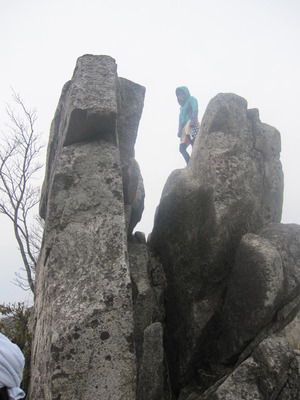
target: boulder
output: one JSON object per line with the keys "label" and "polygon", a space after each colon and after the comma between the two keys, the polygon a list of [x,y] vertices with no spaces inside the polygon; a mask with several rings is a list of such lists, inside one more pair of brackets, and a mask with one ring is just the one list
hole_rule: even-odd
{"label": "boulder", "polygon": [[242,349],[244,349],[251,339],[253,339],[263,327],[270,323],[283,300],[284,290],[284,278],[282,262],[280,255],[276,248],[266,239],[254,234],[248,234],[243,237],[237,250],[235,263],[229,279],[222,314],[222,328],[223,333],[220,340],[219,349],[223,362],[232,357],[236,354],[240,354]]}
{"label": "boulder", "polygon": [[[274,128],[260,122],[257,110],[248,110],[246,100],[234,94],[220,94],[211,100],[202,119],[200,131],[196,139],[190,161],[186,168],[174,171],[166,182],[156,214],[150,241],[150,248],[163,264],[167,278],[166,311],[167,325],[166,342],[172,385],[178,389],[195,374],[195,361],[205,348],[210,349],[210,338],[220,330],[219,320],[215,317],[220,311],[229,276],[233,268],[236,250],[242,237],[247,233],[256,233],[268,223],[279,222],[281,217],[283,192],[283,175],[280,160],[280,133]],[[276,296],[280,296],[282,288],[278,286]]]}
{"label": "boulder", "polygon": [[296,317],[292,320],[292,322],[285,327],[283,331],[283,335],[284,334],[291,345],[297,352],[298,356],[300,356],[300,313],[298,313]]}
{"label": "boulder", "polygon": [[300,284],[300,227],[296,224],[278,224],[270,224],[261,229],[259,233],[262,237],[268,239],[271,244],[276,247],[281,256],[283,266],[284,278],[284,297],[286,301],[293,298],[299,294]]}
{"label": "boulder", "polygon": [[155,400],[164,399],[164,363],[163,328],[164,315],[163,294],[165,287],[165,277],[162,267],[152,256],[148,249],[145,239],[141,240],[141,233],[137,232],[128,243],[128,247],[130,274],[132,283],[134,318],[134,338],[137,360],[137,399],[150,400]]}
{"label": "boulder", "polygon": [[[236,368],[230,375],[217,389],[214,393],[205,394],[197,399],[224,400],[236,400],[240,399],[251,400],[263,400],[268,399],[273,400],[298,399],[300,395],[300,380],[298,364],[294,353],[286,340],[281,337],[269,337],[259,344],[251,356]],[[191,395],[187,400],[192,400]]]}
{"label": "boulder", "polygon": [[262,335],[266,336],[272,333],[278,333],[294,319],[300,308],[300,281],[299,277],[300,267],[299,261],[300,257],[300,226],[293,224],[269,224],[266,228],[262,229],[258,235],[248,234],[243,237],[237,250],[235,263],[229,279],[224,304],[222,308],[221,317],[222,334],[218,343],[219,354],[223,363],[229,360],[236,355],[240,355],[245,348],[250,344],[252,349],[260,342]]}
{"label": "boulder", "polygon": [[143,352],[139,382],[138,399],[145,400],[161,400],[165,399],[164,386],[164,360],[163,337],[163,329],[161,323],[157,322],[144,329]]}

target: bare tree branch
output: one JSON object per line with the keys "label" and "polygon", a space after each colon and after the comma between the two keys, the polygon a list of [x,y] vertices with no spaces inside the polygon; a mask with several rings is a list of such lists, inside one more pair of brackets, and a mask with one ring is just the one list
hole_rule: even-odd
{"label": "bare tree branch", "polygon": [[26,273],[26,286],[23,279],[19,274],[16,274],[18,285],[24,289],[29,287],[34,294],[34,277],[37,259],[40,248],[43,227],[40,223],[34,226],[29,227],[29,214],[39,201],[39,187],[33,185],[34,176],[41,170],[42,164],[37,160],[43,147],[40,135],[35,133],[34,126],[37,119],[37,115],[35,110],[28,110],[25,106],[20,96],[13,91],[13,100],[22,114],[17,114],[11,106],[7,106],[7,113],[10,123],[7,127],[7,133],[1,141],[0,154],[0,213],[8,217],[13,224],[14,232],[22,258],[24,269]]}

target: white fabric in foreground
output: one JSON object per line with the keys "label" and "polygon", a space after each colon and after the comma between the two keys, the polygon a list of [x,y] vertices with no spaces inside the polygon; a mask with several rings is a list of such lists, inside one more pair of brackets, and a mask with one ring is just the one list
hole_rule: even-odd
{"label": "white fabric in foreground", "polygon": [[7,337],[0,333],[0,388],[4,387],[8,387],[8,393],[11,400],[16,400],[21,399],[25,397],[25,393],[19,387],[22,380],[22,377],[25,361],[24,357],[19,347],[10,341]]}

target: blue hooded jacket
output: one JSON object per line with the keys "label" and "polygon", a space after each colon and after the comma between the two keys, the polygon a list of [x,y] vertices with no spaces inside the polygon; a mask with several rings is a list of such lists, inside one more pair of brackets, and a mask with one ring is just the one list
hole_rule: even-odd
{"label": "blue hooded jacket", "polygon": [[181,137],[182,133],[182,130],[188,121],[189,120],[191,120],[191,127],[195,127],[198,122],[198,103],[196,98],[190,95],[189,89],[185,86],[181,86],[181,87],[176,88],[176,96],[178,96],[178,92],[180,91],[184,92],[185,96],[185,98],[183,102],[178,101],[181,106],[180,110],[179,119],[178,137]]}

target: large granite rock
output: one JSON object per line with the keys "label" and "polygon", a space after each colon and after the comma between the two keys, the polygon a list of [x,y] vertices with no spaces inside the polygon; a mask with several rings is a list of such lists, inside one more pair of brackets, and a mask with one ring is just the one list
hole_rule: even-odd
{"label": "large granite rock", "polygon": [[250,357],[236,368],[220,385],[213,393],[207,393],[200,397],[195,394],[191,394],[187,400],[209,400],[236,400],[240,399],[249,400],[263,400],[270,399],[284,400],[288,399],[295,400],[299,399],[300,394],[299,371],[297,360],[293,351],[285,339],[281,337],[270,337],[261,342]]}
{"label": "large granite rock", "polygon": [[[203,400],[216,399],[283,399],[287,398],[298,399],[300,387],[299,371],[296,351],[289,346],[284,338],[274,340],[274,335],[283,334],[284,329],[296,316],[300,307],[300,282],[299,278],[300,264],[300,225],[269,224],[266,228],[260,230],[259,235],[247,234],[242,238],[237,250],[235,262],[229,278],[223,303],[207,330],[212,337],[205,336],[206,346],[203,341],[197,350],[202,352],[194,359],[194,367],[198,369],[194,376],[194,383],[185,387],[181,392],[181,400],[199,399]],[[272,387],[267,394],[259,385],[264,379],[273,380]],[[259,366],[254,355],[261,354],[260,349],[266,348],[270,347]],[[204,387],[209,389],[201,396]],[[199,382],[195,389],[195,381]],[[227,381],[223,384],[225,375]]]}
{"label": "large granite rock", "polygon": [[133,231],[142,214],[144,205],[144,187],[138,164],[134,157],[134,147],[145,94],[144,88],[118,76],[115,62],[111,57],[86,55],[78,59],[72,80],[64,86],[51,128],[47,157],[47,165],[39,212],[45,220],[44,238],[36,276],[35,326],[32,355],[30,400],[55,399],[167,400],[267,399],[278,400],[299,398],[299,371],[295,353],[283,336],[279,336],[300,310],[300,226],[280,224],[283,193],[283,175],[280,160],[280,134],[276,129],[260,122],[257,110],[248,110],[246,100],[234,94],[219,94],[208,104],[188,167],[173,172],[165,185],[155,218],[154,229],[147,244],[143,233]]}
{"label": "large granite rock", "polygon": [[164,399],[164,358],[163,337],[164,307],[163,296],[166,283],[164,272],[161,265],[150,253],[144,237],[140,232],[136,232],[128,243],[128,248],[130,273],[132,284],[132,288],[134,316],[134,338],[137,360],[137,369],[138,373],[137,382],[137,399],[150,400],[160,400]]}
{"label": "large granite rock", "polygon": [[261,336],[264,331],[269,333],[278,332],[294,319],[299,309],[300,303],[300,226],[296,225],[272,224],[260,231],[260,235],[247,234],[243,237],[237,250],[235,264],[229,279],[222,314],[222,333],[218,347],[220,356],[223,362],[240,353],[257,335]]}
{"label": "large granite rock", "polygon": [[[224,373],[225,366],[220,366],[220,356],[215,338],[222,335],[223,325],[220,313],[223,308],[224,297],[240,240],[247,233],[256,233],[269,223],[280,222],[283,196],[283,175],[280,160],[280,133],[274,128],[260,122],[257,110],[248,110],[246,100],[234,94],[218,94],[209,104],[202,120],[200,133],[196,140],[190,162],[185,169],[173,171],[165,186],[156,213],[154,226],[150,242],[151,249],[163,264],[167,279],[166,304],[166,346],[172,383],[175,394],[191,380],[196,379],[204,386],[211,385],[210,381],[203,383],[204,375],[212,377],[212,382]],[[257,278],[267,280],[262,284],[267,291],[266,308],[256,323],[259,328],[274,314],[272,300],[279,302],[283,294],[283,282],[280,255],[274,250],[272,254],[261,255],[264,265],[257,272]],[[258,304],[253,297],[248,300],[254,310]],[[279,274],[277,283],[273,267]],[[234,356],[234,348],[226,356]],[[248,291],[254,296],[252,284]],[[243,308],[244,317],[248,310]]]}
{"label": "large granite rock", "polygon": [[[102,138],[112,143],[117,144],[117,133],[116,129],[117,123],[118,83],[117,66],[113,58],[106,56],[101,56],[97,57],[88,55],[78,58],[77,63],[72,79],[65,84],[62,90],[61,96],[51,125],[47,156],[46,172],[40,205],[40,215],[45,218],[50,181],[55,165],[55,160],[59,155],[63,147],[79,142]],[[93,61],[97,59],[97,63]]]}
{"label": "large granite rock", "polygon": [[123,78],[119,78],[118,105],[119,111],[117,115],[118,146],[120,150],[120,154],[122,166],[123,187],[124,195],[125,216],[128,235],[133,232],[134,228],[141,219],[144,208],[144,199],[145,195],[143,181],[138,164],[134,157],[135,157],[134,147],[137,136],[139,121],[137,117],[141,115],[143,108],[145,92],[142,87],[131,82]]}
{"label": "large granite rock", "polygon": [[142,400],[162,400],[166,398],[164,395],[164,361],[163,338],[163,332],[162,323],[156,322],[146,328],[144,332],[143,353],[141,367],[141,371],[139,379],[139,386],[137,394],[137,398]]}
{"label": "large granite rock", "polygon": [[119,78],[117,74],[117,66],[114,59],[108,56],[99,56],[87,55],[79,58],[71,81],[67,82],[64,87],[51,125],[47,156],[46,172],[42,192],[40,204],[40,216],[45,219],[46,215],[48,196],[54,168],[63,148],[78,142],[101,140],[111,143],[118,147],[122,174],[126,223],[128,234],[131,234],[136,224],[140,221],[144,207],[144,187],[138,164],[134,158],[134,149],[140,117],[143,109],[145,91],[143,87],[123,78]]}
{"label": "large granite rock", "polygon": [[[38,399],[134,399],[136,395],[136,382],[137,372],[134,337],[132,290],[128,259],[127,238],[141,215],[143,207],[143,186],[138,166],[134,158],[134,145],[139,121],[143,105],[144,88],[132,82],[118,78],[115,61],[111,57],[89,55],[79,58],[72,80],[64,86],[51,129],[47,158],[47,167],[41,202],[41,214],[45,219],[45,228],[43,244],[36,275],[35,311],[36,326],[34,334],[31,371],[31,400]],[[132,209],[125,213],[125,207]]]}
{"label": "large granite rock", "polygon": [[283,333],[284,334],[291,345],[297,352],[298,356],[300,356],[300,315],[298,312],[298,315],[293,319],[291,323],[284,328]]}

